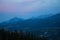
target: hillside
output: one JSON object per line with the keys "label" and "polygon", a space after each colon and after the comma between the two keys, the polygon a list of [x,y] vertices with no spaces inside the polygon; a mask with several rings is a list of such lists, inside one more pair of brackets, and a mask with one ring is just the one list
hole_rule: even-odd
{"label": "hillside", "polygon": [[0,23],[0,28],[3,28],[13,30],[22,30],[20,29],[25,30],[33,30],[46,29],[56,28],[60,28],[60,13],[59,13],[57,14],[56,14],[52,16],[45,18],[36,18],[24,20],[19,18],[15,18],[17,17],[11,19],[11,20],[6,21],[2,23]]}

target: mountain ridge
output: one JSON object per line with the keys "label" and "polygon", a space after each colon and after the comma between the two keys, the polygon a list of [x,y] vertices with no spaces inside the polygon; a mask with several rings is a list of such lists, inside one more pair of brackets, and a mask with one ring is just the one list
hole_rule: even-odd
{"label": "mountain ridge", "polygon": [[[55,28],[56,27],[56,28],[59,28],[60,27],[60,13],[54,15],[43,19],[42,18],[27,19],[27,20],[24,20],[16,17],[10,20],[9,23],[6,24],[6,23],[5,24],[3,22],[1,26],[1,23],[0,23],[0,28],[6,28],[6,29],[10,29],[10,30],[19,30],[22,29],[23,30],[51,29],[51,28]],[[8,21],[7,21],[8,22]],[[4,25],[3,25],[4,24]]]}

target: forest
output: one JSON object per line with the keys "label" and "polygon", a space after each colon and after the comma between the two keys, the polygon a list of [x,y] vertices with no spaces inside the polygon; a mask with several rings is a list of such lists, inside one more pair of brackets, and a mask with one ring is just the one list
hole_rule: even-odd
{"label": "forest", "polygon": [[[54,32],[54,31],[43,32],[41,31],[37,32],[37,33],[32,31],[28,32],[30,31],[21,31],[23,30],[17,31],[18,30],[13,31],[9,31],[2,29],[0,29],[0,40],[60,40],[60,31],[58,31],[58,30]],[[40,33],[40,34],[39,35],[39,33]],[[42,34],[41,35],[41,33],[42,33]],[[44,33],[44,34],[43,35],[43,33]],[[50,36],[49,37],[49,35],[50,35]]]}
{"label": "forest", "polygon": [[23,32],[21,29],[19,32],[15,30],[16,31],[9,31],[2,29],[0,31],[0,40],[47,40],[48,38],[44,36],[43,35],[39,37],[37,36],[35,36],[37,35],[32,32]]}

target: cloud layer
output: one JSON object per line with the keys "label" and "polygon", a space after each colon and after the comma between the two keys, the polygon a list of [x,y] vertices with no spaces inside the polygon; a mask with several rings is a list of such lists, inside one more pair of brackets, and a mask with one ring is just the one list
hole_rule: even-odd
{"label": "cloud layer", "polygon": [[7,12],[28,12],[35,11],[39,9],[47,8],[51,7],[60,6],[59,1],[60,3],[60,0],[2,0],[2,2],[0,4],[1,4],[0,7],[0,11]]}

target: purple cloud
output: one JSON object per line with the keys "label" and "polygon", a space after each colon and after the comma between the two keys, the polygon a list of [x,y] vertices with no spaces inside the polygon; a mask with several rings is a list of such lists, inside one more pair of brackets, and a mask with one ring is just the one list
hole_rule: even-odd
{"label": "purple cloud", "polygon": [[0,11],[7,12],[19,12],[23,13],[28,12],[35,11],[39,9],[48,8],[53,6],[53,7],[57,5],[58,2],[59,4],[59,0],[2,0],[2,2],[0,6]]}

